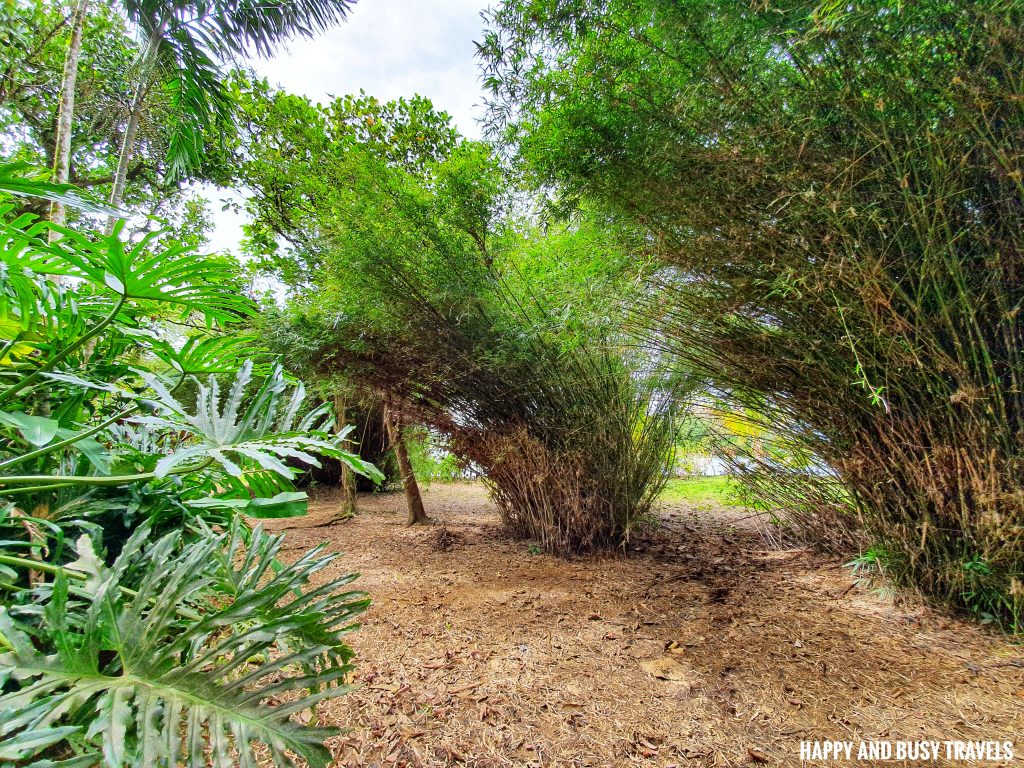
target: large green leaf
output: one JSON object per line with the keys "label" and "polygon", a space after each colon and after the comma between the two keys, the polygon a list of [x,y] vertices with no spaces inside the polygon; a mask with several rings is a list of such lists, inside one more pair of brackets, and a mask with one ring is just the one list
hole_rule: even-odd
{"label": "large green leaf", "polygon": [[16,428],[25,440],[34,446],[38,447],[48,444],[57,434],[60,427],[58,421],[44,417],[18,412],[8,412],[0,411],[0,423]]}
{"label": "large green leaf", "polygon": [[231,477],[242,477],[246,466],[254,465],[285,478],[293,478],[298,471],[286,463],[290,458],[319,467],[318,455],[337,458],[359,473],[379,481],[384,477],[374,466],[340,447],[346,433],[330,434],[330,416],[322,409],[316,409],[300,419],[299,414],[306,395],[301,383],[290,387],[280,366],[276,366],[251,396],[246,396],[253,373],[252,361],[246,361],[228,392],[222,396],[217,379],[211,376],[205,385],[200,383],[195,410],[191,411],[176,399],[159,377],[143,374],[156,396],[151,403],[164,415],[137,417],[137,422],[153,426],[190,433],[198,440],[196,444],[166,456],[157,463],[155,471],[158,477],[166,476],[181,467],[207,460],[218,463]]}
{"label": "large green leaf", "polygon": [[36,274],[62,276],[87,280],[95,286],[135,302],[153,301],[180,307],[184,312],[201,314],[209,321],[227,322],[254,311],[254,304],[239,292],[229,279],[234,270],[233,265],[223,258],[199,254],[182,245],[161,245],[161,232],[148,233],[138,243],[126,243],[120,238],[126,222],[120,221],[109,236],[96,233],[85,234],[69,228],[48,226],[61,234],[60,240],[47,242],[44,226],[32,225],[23,217],[10,224],[0,223],[0,259],[16,270],[30,270]]}
{"label": "large green leaf", "polygon": [[219,374],[236,373],[245,359],[253,356],[254,348],[258,348],[258,340],[251,336],[192,336],[179,348],[166,341],[157,340],[152,343],[151,350],[157,357],[177,372],[193,376]]}
{"label": "large green leaf", "polygon": [[[82,334],[94,318],[110,312],[109,302],[84,294],[74,295],[68,288],[54,283],[41,276],[8,263],[17,259],[23,248],[26,237],[19,227],[24,226],[32,229],[29,216],[23,216],[8,224],[0,223],[0,341],[3,345],[0,363],[6,366],[26,362],[37,366],[40,361],[32,359],[43,346],[65,344]],[[0,205],[0,222],[10,208]]]}
{"label": "large green leaf", "polygon": [[[313,551],[290,566],[272,568],[281,540],[254,530],[248,547],[237,524],[225,537],[208,533],[182,548],[176,533],[162,538],[140,556],[145,532],[135,535],[111,568],[91,567],[100,570],[89,603],[70,603],[67,579],[58,574],[45,609],[46,630],[55,637],[56,654],[41,653],[1,608],[0,631],[14,649],[0,656],[0,682],[7,680],[6,694],[0,695],[0,730],[5,760],[28,760],[67,740],[102,751],[105,766],[211,764],[216,768],[257,765],[253,742],[266,744],[275,765],[290,765],[289,751],[317,767],[329,764],[330,754],[321,742],[335,730],[299,725],[290,716],[344,693],[351,655],[341,638],[366,603],[363,594],[338,591],[354,577],[346,576],[307,590],[310,577],[330,564],[332,558]],[[80,614],[73,622],[68,619],[69,611]],[[124,589],[130,578],[133,590]]]}
{"label": "large green leaf", "polygon": [[90,196],[70,184],[58,184],[50,182],[45,179],[46,172],[25,163],[0,163],[0,191],[20,196],[40,198],[77,208],[90,213],[106,215],[125,215],[121,211]]}
{"label": "large green leaf", "polygon": [[[305,666],[313,672],[348,665],[353,653],[342,641],[342,636],[359,627],[351,621],[370,604],[366,594],[358,591],[340,592],[340,588],[358,578],[358,574],[347,574],[324,586],[300,595],[293,590],[290,595],[280,592],[284,605],[266,603],[260,610],[266,621],[276,615],[296,618],[296,630],[290,637],[294,650],[301,645],[328,647],[324,654]],[[283,565],[277,560],[285,537],[265,533],[260,525],[249,532],[237,519],[231,526],[226,545],[215,553],[216,564],[213,572],[218,591],[238,597],[268,581],[272,570],[280,587],[297,578],[304,580],[324,564],[323,545],[306,553],[290,565]],[[307,681],[311,692],[321,687],[314,674],[310,674]],[[325,621],[310,620],[318,616],[327,616]]]}
{"label": "large green leaf", "polygon": [[[77,451],[87,458],[98,471],[103,472],[109,471],[111,458],[106,448],[100,443],[87,434],[86,430],[74,430],[61,427],[59,420],[18,412],[10,412],[0,411],[0,423],[18,430],[23,439],[36,448],[52,445],[54,449],[62,447]],[[5,462],[0,462],[0,466],[7,466]],[[59,439],[59,443],[54,443],[54,439]]]}
{"label": "large green leaf", "polygon": [[238,499],[213,497],[185,502],[190,506],[196,508],[226,510],[262,519],[296,517],[306,515],[308,506],[308,495],[304,492],[283,492],[269,498],[246,498]]}

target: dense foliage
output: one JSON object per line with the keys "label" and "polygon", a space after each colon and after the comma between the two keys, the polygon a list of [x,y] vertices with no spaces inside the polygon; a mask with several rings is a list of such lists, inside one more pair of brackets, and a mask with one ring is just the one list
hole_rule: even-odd
{"label": "dense foliage", "polygon": [[[316,704],[346,692],[353,657],[344,637],[368,602],[320,547],[282,563],[282,540],[253,521],[304,514],[308,498],[295,484],[312,467],[344,486],[343,517],[355,513],[356,481],[400,480],[410,498],[410,523],[426,521],[413,469],[446,479],[482,475],[510,533],[559,556],[626,548],[675,468],[677,446],[716,451],[742,475],[746,496],[729,481],[700,483],[731,503],[753,499],[776,515],[778,540],[862,553],[858,562],[945,604],[1020,632],[1024,615],[1024,4],[1000,1],[727,2],[723,0],[506,0],[490,11],[479,50],[490,95],[489,141],[468,141],[421,95],[385,103],[363,92],[317,105],[231,67],[240,55],[269,55],[285,40],[323,31],[346,17],[352,0],[124,0],[117,2],[10,0],[0,8],[0,732],[0,764],[36,767],[330,763]],[[210,182],[245,190],[247,275],[275,289],[257,306],[234,259],[198,254],[210,217],[190,184]]]}
{"label": "dense foliage", "polygon": [[634,291],[632,279],[642,271],[629,258],[638,244],[591,223],[543,231],[515,212],[517,204],[488,146],[461,140],[424,99],[382,105],[370,97],[345,98],[322,108],[258,85],[250,93],[248,133],[252,138],[244,171],[256,220],[251,245],[293,285],[292,337],[304,340],[321,373],[338,373],[378,394],[413,420],[449,436],[451,451],[483,472],[511,533],[537,540],[547,551],[567,553],[622,546],[651,505],[671,456],[673,385],[656,377],[654,361],[623,332],[621,308]]}
{"label": "dense foliage", "polygon": [[[0,11],[0,58],[5,63],[0,76],[0,129],[5,137],[2,152],[4,158],[46,168],[54,168],[61,80],[72,27],[72,15],[61,5],[40,0],[21,0],[5,3]],[[119,157],[119,140],[125,130],[133,86],[138,74],[139,45],[121,14],[107,3],[94,3],[83,20],[83,38],[70,140],[68,181],[105,198],[112,184]],[[165,181],[169,145],[166,127],[171,118],[171,105],[162,89],[150,89],[141,105],[146,114],[139,124],[134,158],[125,170],[126,200],[142,210],[180,221],[188,218],[187,197]],[[193,169],[190,178],[226,178],[225,157],[211,155],[206,163]],[[49,206],[41,200],[23,199],[19,204],[39,214],[45,214]],[[73,209],[69,213],[73,218],[81,214]]]}
{"label": "dense foliage", "polygon": [[[367,602],[363,594],[346,590],[350,574],[308,585],[334,558],[314,549],[288,566],[277,561],[282,539],[249,528],[246,518],[302,515],[306,497],[291,485],[290,458],[316,464],[318,455],[334,456],[360,472],[376,476],[376,470],[342,448],[324,409],[305,409],[303,386],[287,378],[280,366],[240,359],[252,340],[230,334],[255,307],[238,289],[231,263],[167,243],[156,235],[125,243],[118,225],[112,235],[62,228],[57,239],[29,213],[10,220],[12,205],[6,195],[0,211],[0,585],[4,593],[0,625],[0,760],[42,766],[175,764],[253,765],[256,741],[266,745],[275,764],[289,765],[291,752],[318,766],[331,759],[322,742],[331,731],[298,724],[290,716],[344,692],[351,654],[343,637]],[[80,205],[82,198],[63,188],[18,178],[3,170],[1,188]]]}
{"label": "dense foliage", "polygon": [[[666,267],[657,286],[666,303],[645,316],[646,325],[666,335],[675,354],[707,375],[715,387],[826,464],[827,470],[780,478],[777,499],[841,525],[866,524],[889,575],[935,598],[1019,628],[1024,614],[1024,447],[1024,351],[1022,198],[1024,11],[1018,2],[783,2],[512,0],[496,10],[482,48],[493,98],[492,128],[510,142],[538,183],[556,188],[567,203],[580,198],[647,228]],[[850,497],[856,510],[830,512],[822,502],[840,503]]]}

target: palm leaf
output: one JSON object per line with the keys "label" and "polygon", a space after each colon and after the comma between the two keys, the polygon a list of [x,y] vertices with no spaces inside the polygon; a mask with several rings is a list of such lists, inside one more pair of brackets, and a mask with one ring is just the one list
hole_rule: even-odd
{"label": "palm leaf", "polygon": [[172,109],[168,127],[168,177],[172,180],[184,177],[188,172],[200,165],[205,153],[205,133],[212,127],[229,125],[233,118],[234,102],[228,93],[221,73],[216,64],[206,51],[196,45],[193,28],[173,27],[162,41],[163,58],[169,60],[169,68],[176,73],[163,85]]}
{"label": "palm leaf", "polygon": [[287,0],[272,2],[265,0],[215,0],[202,4],[203,13],[196,19],[196,3],[185,0],[125,0],[123,4],[130,18],[143,25],[149,34],[159,26],[160,19],[167,22],[168,28],[187,36],[187,42],[192,47],[228,57],[255,52],[259,56],[271,56],[278,42],[297,35],[312,37],[346,18],[354,0]]}
{"label": "palm leaf", "polygon": [[344,19],[353,4],[353,0],[292,0],[288,2],[269,3],[264,0],[220,0],[217,4],[218,12],[212,17],[218,33],[215,40],[226,41],[240,54],[253,49],[257,55],[268,56],[273,54],[275,44],[283,38],[297,35],[312,37]]}

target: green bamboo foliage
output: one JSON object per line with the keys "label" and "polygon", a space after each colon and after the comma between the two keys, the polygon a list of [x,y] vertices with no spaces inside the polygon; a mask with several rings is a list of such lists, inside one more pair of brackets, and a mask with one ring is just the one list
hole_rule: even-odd
{"label": "green bamboo foliage", "polygon": [[494,99],[492,127],[514,143],[535,179],[607,209],[611,218],[643,224],[666,267],[656,284],[659,300],[639,318],[739,410],[760,410],[768,427],[823,462],[827,471],[794,477],[765,462],[759,486],[806,523],[804,534],[815,540],[824,528],[867,529],[890,577],[946,604],[1019,629],[1024,611],[1024,483],[1021,436],[1024,425],[1024,278],[1022,212],[1024,8],[1013,2],[726,3],[707,0],[590,3],[524,0],[499,7],[481,49]]}
{"label": "green bamboo foliage", "polygon": [[536,540],[546,551],[565,555],[624,547],[649,510],[671,458],[674,404],[671,395],[680,384],[654,375],[656,356],[623,327],[623,307],[635,294],[643,268],[631,263],[630,253],[643,253],[642,241],[606,233],[588,219],[544,229],[524,213],[492,147],[459,138],[444,116],[420,98],[382,105],[369,97],[343,98],[324,108],[259,86],[250,93],[251,137],[245,174],[253,190],[254,234],[283,233],[289,248],[254,240],[267,266],[276,269],[293,287],[293,309],[282,316],[269,315],[264,336],[281,338],[280,349],[302,350],[319,373],[345,379],[400,404],[407,418],[446,434],[462,462],[483,472],[511,533]]}

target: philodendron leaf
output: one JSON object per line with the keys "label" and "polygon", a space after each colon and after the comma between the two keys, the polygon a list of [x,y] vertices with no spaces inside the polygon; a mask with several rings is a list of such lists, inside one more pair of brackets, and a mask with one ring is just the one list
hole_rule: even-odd
{"label": "philodendron leaf", "polygon": [[101,763],[101,755],[97,753],[87,753],[70,758],[59,760],[43,759],[37,760],[24,766],[24,768],[94,768]]}
{"label": "philodendron leaf", "polygon": [[86,575],[85,590],[94,595],[98,593],[106,570],[103,561],[96,553],[90,536],[84,533],[76,542],[77,559],[66,566],[68,570],[76,571]]}
{"label": "philodendron leaf", "polygon": [[67,446],[83,454],[100,473],[108,472],[110,467],[110,454],[104,446],[94,439],[87,437],[76,437],[81,433],[73,430],[59,427],[59,420],[17,412],[11,413],[0,411],[0,423],[15,428],[26,441],[37,448],[47,446],[57,438],[61,441],[73,440]]}
{"label": "philodendron leaf", "polygon": [[[380,482],[384,477],[375,467],[342,448],[342,441],[347,432],[335,435],[309,427],[309,416],[300,423],[301,431],[287,431],[296,420],[304,397],[304,388],[290,384],[279,365],[246,397],[254,372],[252,363],[247,361],[239,371],[234,382],[227,392],[222,394],[216,378],[211,376],[206,384],[198,382],[198,393],[193,409],[178,401],[160,378],[148,373],[141,374],[155,395],[148,400],[161,415],[134,417],[134,422],[181,433],[191,433],[196,441],[160,459],[154,470],[158,478],[181,472],[186,468],[215,463],[230,476],[240,479],[249,467],[256,466],[284,478],[292,478],[298,473],[295,462],[320,467],[319,456],[336,458],[358,473]],[[315,409],[312,414],[316,421],[324,409]]]}
{"label": "philodendron leaf", "polygon": [[[156,339],[151,344],[151,350],[154,355],[178,373],[194,376],[216,374],[220,375],[235,373],[247,355],[251,356],[260,346],[257,338],[249,336],[192,336],[178,349],[167,341]],[[261,372],[267,372],[261,368]]]}
{"label": "philodendron leaf", "polygon": [[6,738],[0,745],[0,760],[8,761],[17,761],[29,759],[45,749],[78,732],[81,728],[74,726],[66,726],[57,728],[44,728],[22,731],[10,738]]}
{"label": "philodendron leaf", "polygon": [[[54,225],[38,226],[23,217],[10,224],[0,221],[0,261],[19,272],[29,270],[39,275],[59,275],[87,281],[107,293],[112,293],[133,304],[154,302],[180,311],[205,317],[208,327],[237,321],[240,317],[255,313],[255,304],[230,283],[234,265],[224,258],[199,254],[180,244],[167,247],[161,232],[149,232],[138,241],[127,242],[121,237],[126,221],[119,221],[111,234],[91,233]],[[45,236],[45,228],[61,234],[59,239],[50,242]]]}
{"label": "philodendron leaf", "polygon": [[77,208],[90,213],[106,215],[126,215],[122,211],[88,195],[70,184],[58,184],[47,181],[44,177],[48,172],[25,163],[0,163],[0,191],[21,196],[39,198]]}
{"label": "philodendron leaf", "polygon": [[[76,609],[75,621],[65,620],[63,606],[43,612],[46,623],[40,630],[62,634],[56,654],[43,652],[15,629],[0,607],[0,630],[11,650],[0,655],[0,737],[7,760],[30,759],[44,749],[102,752],[104,766],[210,765],[214,768],[257,765],[256,741],[267,746],[260,759],[282,767],[293,765],[289,752],[315,768],[326,768],[332,757],[322,742],[338,730],[302,725],[291,716],[310,709],[319,701],[345,694],[352,653],[342,639],[353,627],[351,619],[367,606],[364,594],[341,590],[354,578],[347,575],[310,588],[310,579],[334,560],[314,550],[290,565],[274,565],[282,541],[257,529],[245,536],[237,523],[218,536],[203,528],[199,539],[182,544],[180,534],[169,534],[140,552],[141,541],[134,536],[113,566],[100,570],[100,587],[91,604]],[[76,719],[82,711],[95,716],[83,734]],[[92,549],[82,543],[88,561]],[[54,589],[55,600],[65,595]]]}

